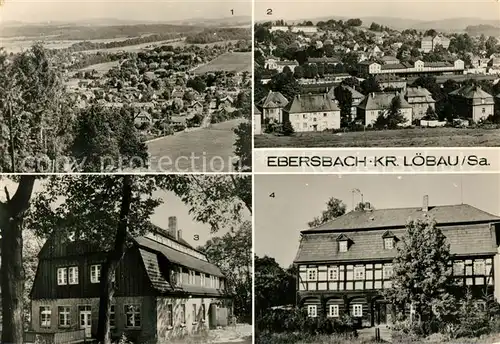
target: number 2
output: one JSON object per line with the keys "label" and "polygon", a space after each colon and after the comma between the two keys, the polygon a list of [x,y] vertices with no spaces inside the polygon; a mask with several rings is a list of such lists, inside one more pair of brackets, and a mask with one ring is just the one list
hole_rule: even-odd
{"label": "number 2", "polygon": [[267,10],[267,15],[272,15],[272,9],[270,8],[268,9]]}

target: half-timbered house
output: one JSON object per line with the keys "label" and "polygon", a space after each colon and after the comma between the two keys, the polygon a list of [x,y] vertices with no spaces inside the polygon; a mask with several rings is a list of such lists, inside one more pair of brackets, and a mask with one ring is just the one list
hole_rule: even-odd
{"label": "half-timbered house", "polygon": [[[208,260],[204,254],[196,250],[183,239],[175,217],[169,217],[169,230],[163,230],[159,228],[140,237],[135,238],[118,266],[115,280],[116,290],[113,301],[110,322],[113,337],[124,335],[140,343],[191,334],[218,326],[226,325],[231,312],[231,299],[225,292],[225,279],[219,268]],[[82,241],[72,241],[55,235],[48,239],[39,254],[39,262],[31,294],[31,309],[32,331],[38,334],[50,334],[85,330],[87,338],[93,336],[97,329],[99,306],[101,269],[107,254]]]}
{"label": "half-timbered house", "polygon": [[500,218],[466,204],[439,206],[429,206],[428,197],[424,196],[423,207],[384,209],[375,210],[367,203],[364,210],[352,211],[320,226],[302,231],[300,245],[294,262],[298,267],[297,302],[300,307],[306,308],[309,316],[315,317],[321,314],[331,317],[340,317],[347,314],[357,319],[358,323],[363,326],[372,326],[391,322],[391,308],[384,299],[381,292],[392,285],[393,266],[392,261],[396,254],[398,242],[405,235],[407,219],[416,219],[426,216],[434,219],[448,240],[453,258],[453,275],[460,286],[469,286],[473,293],[478,296],[489,293],[500,299],[500,278],[496,278],[500,273],[500,255],[498,250],[500,235]]}

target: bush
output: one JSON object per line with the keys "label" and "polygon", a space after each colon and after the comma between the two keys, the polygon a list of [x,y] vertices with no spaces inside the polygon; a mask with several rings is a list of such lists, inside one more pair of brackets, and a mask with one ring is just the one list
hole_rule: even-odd
{"label": "bush", "polygon": [[307,313],[303,310],[295,309],[293,310],[270,310],[263,316],[257,319],[257,330],[261,332],[286,333],[299,332],[313,335],[320,334],[348,334],[355,335],[356,333],[352,320],[348,317],[337,319],[321,317],[312,318],[307,316]]}
{"label": "bush", "polygon": [[282,129],[283,135],[288,136],[294,135],[295,131],[290,121],[288,120],[287,120],[283,122]]}

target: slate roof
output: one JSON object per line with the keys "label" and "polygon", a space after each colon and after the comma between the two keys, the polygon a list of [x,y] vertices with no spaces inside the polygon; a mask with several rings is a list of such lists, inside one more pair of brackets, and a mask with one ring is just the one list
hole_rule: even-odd
{"label": "slate roof", "polygon": [[309,58],[307,62],[310,63],[340,63],[340,61],[336,58],[330,57],[323,57],[319,58]]}
{"label": "slate roof", "polygon": [[394,64],[383,64],[381,67],[382,70],[395,69],[403,69],[408,68],[403,65],[404,64],[396,63]]}
{"label": "slate roof", "polygon": [[289,113],[296,113],[319,112],[340,111],[340,110],[334,101],[326,94],[307,94],[303,95],[297,95],[292,102],[288,107],[286,111]]}
{"label": "slate roof", "polygon": [[459,96],[470,99],[474,99],[491,98],[492,96],[483,90],[480,86],[472,85],[466,85],[456,90],[449,93],[450,95],[454,95]]}
{"label": "slate roof", "polygon": [[253,114],[256,115],[261,115],[262,113],[257,107],[254,103],[253,108]]}
{"label": "slate roof", "polygon": [[426,88],[418,87],[408,87],[406,90],[406,99],[407,97],[409,103],[413,103],[417,101],[412,98],[420,98],[424,97],[425,98],[425,102],[430,103],[435,103],[435,101],[432,96],[432,95]]}
{"label": "slate roof", "polygon": [[262,99],[260,103],[262,108],[284,108],[289,103],[287,99],[279,92],[277,92],[269,91],[268,95]]}
{"label": "slate roof", "polygon": [[[330,261],[336,261],[391,260],[396,256],[397,249],[388,250],[384,248],[383,236],[386,232],[385,228],[377,230],[349,232],[348,235],[352,242],[347,252],[338,252],[338,244],[336,238],[340,233],[325,233],[305,235],[300,243],[298,251],[294,261],[296,263]],[[495,254],[497,250],[495,244],[494,236],[488,224],[479,224],[477,225],[467,225],[452,227],[446,227],[442,229],[443,233],[450,244],[450,250],[453,255],[472,255]],[[395,229],[391,231],[397,240],[401,240],[405,233],[405,229]]]}
{"label": "slate roof", "polygon": [[353,211],[345,214],[335,219],[317,227],[302,232],[305,233],[312,231],[340,231],[360,229],[391,228],[404,227],[409,218],[414,219],[419,218],[425,213],[429,216],[435,219],[438,225],[461,224],[476,222],[487,222],[500,221],[500,217],[488,213],[466,204],[454,205],[430,206],[427,212],[423,212],[421,207],[382,209],[374,209],[370,211]]}
{"label": "slate roof", "polygon": [[359,92],[352,87],[350,86],[344,85],[340,85],[342,86],[334,86],[329,89],[328,94],[332,99],[335,99],[335,94],[334,92],[336,87],[342,87],[350,91],[353,99],[361,99],[365,96]]}
{"label": "slate roof", "polygon": [[392,101],[395,97],[399,97],[401,101],[401,108],[410,108],[411,106],[404,98],[401,94],[394,92],[373,92],[375,93],[368,94],[361,102],[358,107],[365,110],[374,110],[389,109]]}
{"label": "slate roof", "polygon": [[220,269],[212,263],[199,259],[186,253],[181,252],[146,237],[137,237],[135,240],[139,247],[148,249],[149,251],[153,251],[164,256],[168,261],[188,268],[197,271],[221,277],[224,277]]}

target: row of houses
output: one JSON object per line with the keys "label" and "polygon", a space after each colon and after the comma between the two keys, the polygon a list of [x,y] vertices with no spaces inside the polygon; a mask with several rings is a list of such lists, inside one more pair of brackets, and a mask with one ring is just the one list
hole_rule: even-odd
{"label": "row of houses", "polygon": [[[226,280],[220,269],[203,254],[195,249],[182,238],[182,232],[177,227],[177,217],[170,217],[168,230],[156,227],[145,235],[134,238],[132,244],[127,250],[116,271],[115,283],[116,291],[112,302],[110,322],[112,337],[117,338],[124,334],[130,339],[142,343],[157,340],[165,340],[195,333],[217,327],[227,325],[232,312],[231,296],[226,293]],[[56,335],[84,331],[86,339],[96,335],[99,312],[100,284],[102,267],[107,257],[106,253],[83,240],[74,240],[54,234],[43,246],[38,256],[39,261],[31,293],[31,331],[42,337],[51,338]]]}
{"label": "row of houses", "polygon": [[297,302],[300,307],[304,307],[311,318],[321,314],[334,318],[347,314],[355,318],[363,326],[372,326],[392,323],[392,313],[391,306],[382,295],[383,290],[392,287],[393,267],[392,263],[397,251],[397,246],[406,232],[405,225],[409,219],[433,219],[446,237],[453,257],[452,268],[454,278],[458,285],[457,293],[464,292],[466,286],[470,288],[476,298],[488,294],[500,298],[500,281],[497,277],[500,272],[500,218],[466,204],[439,206],[430,206],[428,196],[424,196],[421,207],[382,209],[374,209],[367,202],[363,210],[355,210],[317,227],[301,231],[300,244],[294,262],[298,269]]}
{"label": "row of houses", "polygon": [[[316,94],[298,94],[290,103],[281,93],[270,91],[254,108],[255,134],[262,133],[261,124],[270,120],[280,123],[289,120],[296,132],[320,131],[340,128],[341,112],[335,97],[335,87],[342,87],[351,92],[353,101],[349,120],[359,119],[366,126],[373,125],[381,113],[387,113],[394,99],[398,97],[399,111],[405,120],[402,126],[409,126],[416,120],[422,119],[430,109],[435,110],[435,100],[427,89],[420,87],[407,87],[404,92],[397,91],[385,92],[373,92],[365,96],[349,86],[333,86],[324,93]],[[466,85],[454,91],[449,94],[453,101],[456,113],[460,118],[469,119],[475,122],[485,119],[494,114],[495,101],[493,96],[484,91],[480,86],[472,85]]]}

